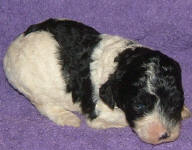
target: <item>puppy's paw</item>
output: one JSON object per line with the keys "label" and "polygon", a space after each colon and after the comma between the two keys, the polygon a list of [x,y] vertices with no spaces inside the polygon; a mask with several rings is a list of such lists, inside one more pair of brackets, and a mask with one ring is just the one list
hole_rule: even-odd
{"label": "puppy's paw", "polygon": [[57,117],[53,120],[57,125],[64,126],[68,126],[79,127],[81,122],[79,118],[74,114],[70,112],[62,111],[64,112],[60,112]]}
{"label": "puppy's paw", "polygon": [[183,106],[183,109],[181,113],[182,119],[186,119],[192,116],[192,115],[189,109],[185,106]]}
{"label": "puppy's paw", "polygon": [[58,125],[63,126],[69,126],[78,127],[80,126],[80,122],[81,122],[79,118],[76,115],[69,111],[59,106],[49,105],[44,105],[40,107],[37,107],[40,112]]}
{"label": "puppy's paw", "polygon": [[126,125],[122,123],[113,122],[105,120],[101,118],[97,118],[95,119],[91,121],[92,120],[87,120],[87,122],[88,126],[93,128],[100,129],[115,128],[121,128],[127,126],[127,123]]}

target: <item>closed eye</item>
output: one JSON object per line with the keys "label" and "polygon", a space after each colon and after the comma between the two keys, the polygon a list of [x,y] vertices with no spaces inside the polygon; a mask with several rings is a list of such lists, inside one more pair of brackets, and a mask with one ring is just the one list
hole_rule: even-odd
{"label": "closed eye", "polygon": [[134,106],[134,108],[135,110],[141,112],[139,111],[144,111],[146,107],[144,104],[138,104]]}

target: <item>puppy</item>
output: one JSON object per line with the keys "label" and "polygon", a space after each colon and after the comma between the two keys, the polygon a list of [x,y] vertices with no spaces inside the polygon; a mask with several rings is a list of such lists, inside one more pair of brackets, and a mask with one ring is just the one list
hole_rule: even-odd
{"label": "puppy", "polygon": [[179,64],[174,60],[158,51],[155,51],[141,45],[134,41],[115,36],[100,33],[94,29],[81,23],[68,20],[50,19],[41,23],[30,26],[25,32],[17,37],[10,46],[4,58],[4,70],[8,80],[12,84],[14,88],[23,93],[40,112],[59,125],[65,125],[77,127],[80,125],[80,119],[72,112],[77,111],[81,112],[87,116],[87,124],[91,127],[101,129],[101,128],[124,127],[129,125],[143,141],[153,144],[158,144],[164,142],[174,141],[179,135],[181,120],[190,116],[190,112],[184,105],[184,95],[181,80],[181,70]]}

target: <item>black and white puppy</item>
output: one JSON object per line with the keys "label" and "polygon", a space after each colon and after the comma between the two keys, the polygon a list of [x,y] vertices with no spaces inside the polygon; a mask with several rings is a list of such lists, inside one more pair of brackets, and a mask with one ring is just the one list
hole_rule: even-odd
{"label": "black and white puppy", "polygon": [[88,116],[87,122],[90,127],[98,128],[124,127],[128,125],[134,130],[143,141],[153,144],[172,141],[178,137],[179,133],[181,120],[189,116],[190,112],[184,105],[184,95],[181,80],[181,70],[179,64],[174,60],[158,51],[155,51],[141,45],[134,41],[115,36],[100,33],[94,29],[81,23],[69,20],[49,19],[44,22],[30,26],[25,32],[17,37],[10,46],[4,58],[4,70],[9,81],[13,87],[25,95],[36,107],[41,113],[59,125],[68,125],[76,127],[80,125],[80,120],[72,111],[80,111]]}

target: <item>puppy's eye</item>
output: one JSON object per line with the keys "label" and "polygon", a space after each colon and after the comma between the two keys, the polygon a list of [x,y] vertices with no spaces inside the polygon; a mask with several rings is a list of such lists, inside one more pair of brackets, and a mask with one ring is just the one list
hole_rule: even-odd
{"label": "puppy's eye", "polygon": [[137,111],[141,111],[145,110],[145,106],[146,107],[144,104],[138,104],[133,108]]}

